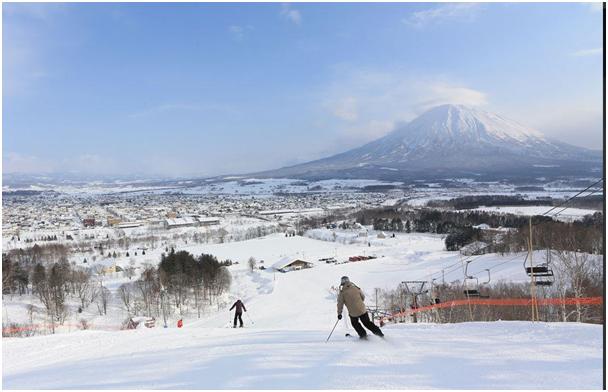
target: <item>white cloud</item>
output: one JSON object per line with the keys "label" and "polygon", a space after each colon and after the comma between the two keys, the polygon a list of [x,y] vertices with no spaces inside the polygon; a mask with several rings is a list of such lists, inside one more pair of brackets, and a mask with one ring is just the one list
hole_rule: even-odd
{"label": "white cloud", "polygon": [[587,6],[593,11],[596,12],[602,12],[603,10],[603,2],[593,2],[589,3],[583,3]]}
{"label": "white cloud", "polygon": [[283,4],[281,8],[281,10],[280,15],[285,19],[297,25],[301,25],[302,21],[302,17],[300,11],[291,7],[289,4]]}
{"label": "white cloud", "polygon": [[245,40],[249,32],[253,30],[253,27],[249,25],[244,26],[238,25],[231,25],[228,29],[234,40],[239,42]]}
{"label": "white cloud", "polygon": [[534,105],[529,105],[509,110],[510,117],[526,125],[533,127],[547,136],[564,142],[583,147],[600,150],[603,148],[603,116],[600,96],[597,104],[586,102],[574,104],[570,102],[554,102],[549,104],[541,103]]}
{"label": "white cloud", "polygon": [[12,5],[3,7],[3,11],[7,17],[22,17],[38,21],[49,21],[55,14],[64,12],[65,6],[64,4],[56,3],[50,4],[46,3],[13,3]]}
{"label": "white cloud", "polygon": [[432,107],[447,103],[480,106],[487,104],[487,95],[482,92],[443,76],[425,75],[415,75],[408,72],[381,72],[370,70],[348,70],[340,69],[335,81],[323,91],[321,99],[327,120],[322,126],[337,129],[340,134],[346,135],[355,144],[371,140],[382,136],[392,130],[397,124],[409,121]]}
{"label": "white cloud", "polygon": [[444,104],[461,104],[471,106],[480,106],[536,129],[549,137],[579,146],[596,149],[602,149],[602,115],[601,96],[580,100],[529,102],[489,102],[498,99],[489,97],[487,93],[447,75],[416,74],[408,71],[385,71],[337,68],[335,80],[321,92],[322,112],[316,127],[335,130],[335,145],[341,146],[340,151],[355,147],[385,135],[402,124],[411,120],[433,107]]}
{"label": "white cloud", "polygon": [[409,25],[420,28],[432,24],[439,24],[449,20],[464,21],[472,21],[476,17],[480,7],[479,3],[445,3],[429,9],[414,12],[402,21]]}
{"label": "white cloud", "polygon": [[3,155],[2,163],[3,165],[2,169],[3,173],[51,173],[55,168],[50,164],[37,156],[18,153],[16,152],[8,152]]}
{"label": "white cloud", "polygon": [[74,156],[69,156],[59,159],[54,159],[50,157],[43,158],[33,155],[24,154],[16,152],[9,152],[3,154],[2,165],[2,173],[9,173],[37,174],[58,173],[63,173],[74,172],[88,174],[99,174],[122,173],[129,162],[124,162],[120,164],[112,158],[92,153],[86,153]]}
{"label": "white cloud", "polygon": [[13,96],[26,94],[30,92],[37,82],[47,76],[47,73],[43,67],[42,55],[43,51],[37,44],[38,38],[35,33],[31,32],[24,26],[10,22],[5,22],[4,29],[3,51],[4,85],[3,93],[7,96]]}
{"label": "white cloud", "polygon": [[227,113],[235,113],[235,109],[230,106],[221,104],[216,104],[214,103],[210,104],[198,102],[183,102],[181,103],[164,103],[129,114],[128,117],[134,119],[148,117],[165,114],[166,113],[171,113],[179,111],[184,112],[221,111]]}
{"label": "white cloud", "polygon": [[600,47],[596,48],[586,49],[576,51],[571,53],[572,56],[582,57],[583,56],[589,56],[602,55],[604,50]]}
{"label": "white cloud", "polygon": [[487,104],[486,94],[480,91],[465,87],[446,83],[444,82],[433,82],[428,87],[428,94],[430,98],[426,101],[420,102],[418,106],[421,109],[426,110],[442,104],[461,104],[471,106],[479,106]]}
{"label": "white cloud", "polygon": [[[76,157],[72,160],[73,164],[80,170],[85,172],[89,172],[104,171],[101,169],[109,164],[108,159],[96,154],[83,154]],[[72,163],[68,163],[69,165]]]}
{"label": "white cloud", "polygon": [[347,121],[356,121],[358,117],[357,108],[357,102],[356,98],[352,97],[346,97],[334,103],[333,107],[331,109],[334,115],[337,117]]}
{"label": "white cloud", "polygon": [[27,95],[35,91],[38,84],[46,78],[51,77],[46,65],[46,58],[49,54],[56,55],[56,49],[64,46],[66,42],[76,43],[81,38],[68,37],[60,33],[60,27],[66,14],[65,5],[56,3],[4,3],[3,8],[3,90],[3,94],[9,97]]}

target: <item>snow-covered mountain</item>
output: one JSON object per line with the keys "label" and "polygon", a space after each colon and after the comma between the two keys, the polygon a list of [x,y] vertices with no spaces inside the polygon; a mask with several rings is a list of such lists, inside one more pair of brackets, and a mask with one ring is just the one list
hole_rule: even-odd
{"label": "snow-covered mountain", "polygon": [[327,178],[377,178],[381,179],[441,177],[467,175],[494,175],[511,177],[553,175],[590,174],[602,166],[602,152],[577,147],[548,138],[539,132],[499,115],[475,108],[458,105],[442,105],[429,110],[409,123],[385,136],[360,147],[323,159],[263,173],[261,175],[279,177]]}

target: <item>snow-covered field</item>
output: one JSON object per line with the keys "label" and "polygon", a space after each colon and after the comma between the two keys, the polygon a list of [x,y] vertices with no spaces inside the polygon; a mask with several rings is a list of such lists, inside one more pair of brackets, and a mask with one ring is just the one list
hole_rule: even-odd
{"label": "snow-covered field", "polygon": [[[474,209],[476,210],[497,213],[506,213],[524,216],[542,215],[553,208],[552,206],[484,206]],[[560,214],[554,218],[564,221],[569,221],[581,219],[587,215],[591,215],[597,212],[596,210],[575,208],[561,208],[556,208],[548,214],[550,215],[559,213]]]}
{"label": "snow-covered field", "polygon": [[524,322],[497,322],[493,323],[468,323],[451,325],[405,324],[385,327],[386,341],[375,338],[362,342],[344,337],[344,328],[338,328],[329,342],[324,343],[331,325],[305,330],[294,328],[270,329],[253,327],[244,329],[198,328],[139,330],[119,332],[100,332],[84,331],[72,334],[24,339],[3,339],[3,388],[8,389],[329,389],[425,389],[429,388],[538,389],[598,389],[602,387],[602,327],[597,325],[528,323]]}
{"label": "snow-covered field", "polygon": [[[468,323],[455,325],[411,324],[385,326],[386,340],[371,338],[366,343],[345,338],[348,326],[342,321],[328,344],[324,342],[336,319],[335,294],[330,287],[339,285],[341,275],[347,275],[366,292],[368,305],[372,305],[374,288],[393,289],[403,280],[441,278],[443,268],[445,281],[462,280],[463,273],[459,253],[444,251],[443,237],[429,234],[397,234],[395,238],[357,237],[355,232],[339,232],[344,241],[334,242],[330,231],[322,229],[308,234],[317,239],[276,234],[247,241],[207,245],[186,245],[180,248],[195,254],[210,253],[221,259],[229,258],[240,263],[229,267],[233,277],[231,292],[225,299],[228,306],[210,309],[199,320],[194,313],[184,318],[184,328],[176,328],[177,315],[172,318],[168,328],[142,329],[126,331],[80,331],[27,338],[3,338],[3,387],[10,389],[107,389],[163,388],[167,389],[256,388],[278,389],[313,388],[333,389],[436,388],[600,388],[602,376],[602,327],[594,325],[516,322]],[[484,277],[484,269],[499,266],[491,272],[493,280],[528,280],[521,265],[523,257],[488,254],[474,260],[468,272]],[[285,273],[275,272],[271,269],[248,271],[245,261],[252,256],[268,267],[285,255],[315,263],[313,268]],[[109,327],[119,324],[127,315],[116,300],[108,316],[91,316],[91,325]],[[244,317],[245,330],[228,328],[233,315],[227,309],[235,298],[243,298],[248,310]],[[318,258],[335,257],[341,262],[354,255],[375,255],[378,259],[333,265],[322,262]],[[26,319],[25,303],[14,302],[8,309],[11,319]],[[114,290],[127,279],[116,273],[103,283]],[[146,256],[159,257],[159,249]]]}
{"label": "snow-covered field", "polygon": [[106,183],[100,182],[73,184],[39,183],[29,185],[3,186],[3,191],[20,190],[45,191],[51,190],[71,195],[99,195],[117,193],[143,193],[150,194],[180,191],[185,194],[228,194],[232,195],[239,194],[256,195],[271,194],[278,192],[298,193],[312,190],[316,192],[329,192],[349,190],[360,190],[367,186],[388,185],[401,186],[403,182],[389,182],[376,180],[356,179],[335,179],[315,181],[304,181],[296,179],[282,178],[271,178],[267,179],[231,177],[221,181],[208,180],[208,183],[200,185],[191,185],[192,181],[183,181],[177,182],[173,185],[143,185],[136,182],[132,183],[110,182]]}

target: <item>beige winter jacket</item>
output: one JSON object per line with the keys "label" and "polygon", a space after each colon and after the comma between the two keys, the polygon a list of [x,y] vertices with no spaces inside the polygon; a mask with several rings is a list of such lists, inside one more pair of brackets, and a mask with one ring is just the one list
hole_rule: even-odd
{"label": "beige winter jacket", "polygon": [[364,301],[365,298],[363,293],[359,287],[350,282],[348,282],[342,286],[340,292],[338,296],[337,311],[339,315],[342,314],[343,306],[346,305],[350,317],[358,317],[366,313],[367,311]]}

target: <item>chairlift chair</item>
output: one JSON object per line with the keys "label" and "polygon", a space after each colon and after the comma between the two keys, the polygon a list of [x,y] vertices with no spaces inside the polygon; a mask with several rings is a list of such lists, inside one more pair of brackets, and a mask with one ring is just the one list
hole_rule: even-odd
{"label": "chairlift chair", "polygon": [[[485,269],[488,275],[487,280],[481,283],[480,286],[485,286],[489,284],[491,280],[491,278],[490,269]],[[480,298],[488,298],[491,296],[487,295],[480,295]],[[486,291],[487,293],[487,290]]]}
{"label": "chairlift chair", "polygon": [[485,269],[486,273],[487,271],[488,277],[487,281],[481,283],[482,285],[486,285],[490,283],[491,280],[490,269]]}
{"label": "chairlift chair", "polygon": [[426,293],[429,289],[425,290],[425,285],[429,282],[425,281],[402,281],[401,284],[408,294],[415,295],[420,295]]}
{"label": "chairlift chair", "polygon": [[434,278],[433,278],[430,283],[431,288],[430,289],[430,295],[431,303],[432,305],[440,303],[440,300],[438,292],[437,285],[435,282],[438,279]]}
{"label": "chairlift chair", "polygon": [[[419,306],[418,300],[418,296],[428,293],[428,289],[425,290],[425,285],[429,282],[425,281],[403,281],[400,286],[405,289],[406,293],[412,297],[412,302],[411,309],[417,309]],[[411,316],[415,324],[417,321],[417,316],[415,312]]]}
{"label": "chairlift chair", "polygon": [[554,282],[554,274],[548,262],[534,266],[527,266],[526,264],[528,257],[527,255],[524,261],[524,267],[527,275],[534,278],[535,284],[539,286],[551,286]]}
{"label": "chairlift chair", "polygon": [[[463,284],[463,292],[467,298],[471,297],[484,298],[489,298],[489,295],[482,295],[480,290],[480,286],[479,279],[476,277],[468,274],[468,266],[471,261],[466,262]],[[485,269],[488,273],[488,280],[480,284],[485,285],[490,282],[490,273],[489,269]],[[471,284],[467,284],[467,282],[471,282]]]}
{"label": "chairlift chair", "polygon": [[[478,278],[471,276],[466,276],[463,283],[463,293],[468,297],[479,297],[481,296],[478,288],[479,284],[478,282]],[[474,284],[471,286],[467,284],[467,281],[473,282],[474,280]]]}

